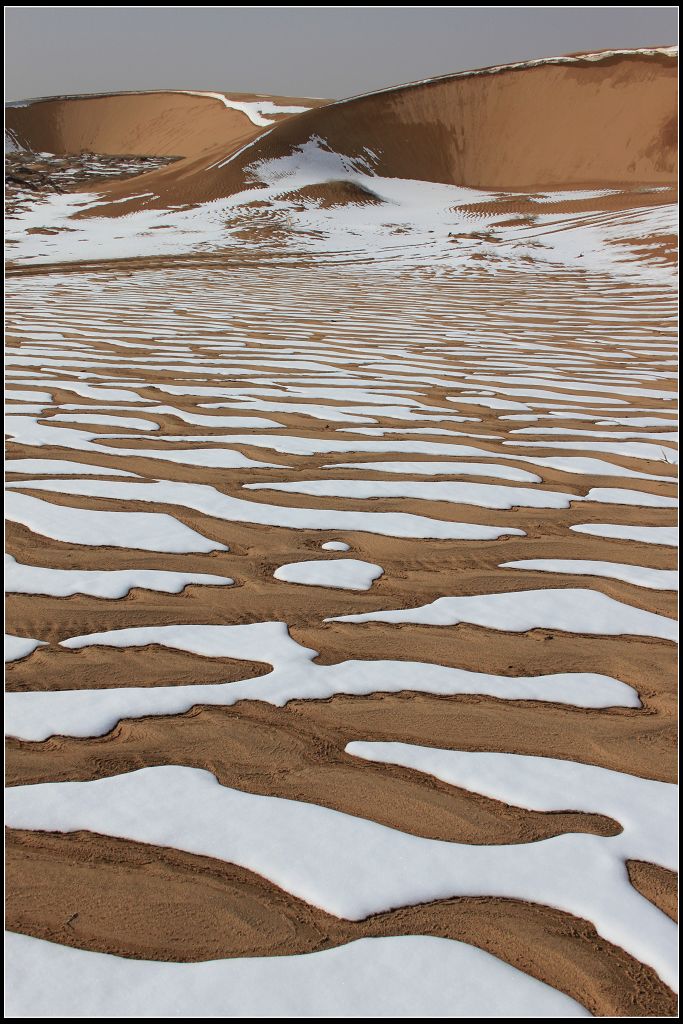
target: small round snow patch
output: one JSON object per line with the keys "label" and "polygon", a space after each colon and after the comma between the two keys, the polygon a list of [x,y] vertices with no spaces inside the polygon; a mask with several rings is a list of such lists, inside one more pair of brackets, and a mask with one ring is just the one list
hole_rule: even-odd
{"label": "small round snow patch", "polygon": [[340,551],[346,551],[350,550],[350,545],[344,542],[340,541],[331,541],[322,544],[321,546],[323,550]]}
{"label": "small round snow patch", "polygon": [[383,569],[376,564],[354,559],[336,559],[305,561],[283,565],[275,571],[274,577],[279,580],[292,583],[352,590],[369,590],[374,580],[383,575]]}

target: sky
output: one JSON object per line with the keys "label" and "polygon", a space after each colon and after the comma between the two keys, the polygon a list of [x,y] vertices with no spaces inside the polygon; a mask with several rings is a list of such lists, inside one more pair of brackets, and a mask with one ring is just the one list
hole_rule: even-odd
{"label": "sky", "polygon": [[305,97],[339,98],[432,76],[501,63],[586,50],[674,44],[677,40],[677,9],[673,7],[331,7],[7,7],[6,12],[6,101],[61,94],[172,88],[266,93]]}

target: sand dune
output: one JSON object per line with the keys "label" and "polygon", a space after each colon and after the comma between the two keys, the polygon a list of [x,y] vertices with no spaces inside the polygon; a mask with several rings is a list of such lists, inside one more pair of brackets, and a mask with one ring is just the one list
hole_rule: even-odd
{"label": "sand dune", "polygon": [[161,90],[157,92],[116,93],[90,96],[56,97],[9,105],[6,109],[6,130],[19,146],[28,150],[70,154],[85,151],[103,154],[193,157],[217,147],[232,150],[258,136],[264,128],[292,115],[288,112],[290,107],[309,108],[324,102],[320,100],[232,93],[208,93]]}
{"label": "sand dune", "polygon": [[231,163],[229,179],[239,169],[256,160],[277,157],[317,135],[331,150],[362,158],[369,149],[368,162],[374,172],[387,177],[404,177],[484,188],[515,189],[614,182],[672,181],[674,172],[674,112],[672,104],[676,71],[671,56],[634,54],[587,62],[577,59],[566,64],[545,64],[442,78],[332,104],[278,128]]}

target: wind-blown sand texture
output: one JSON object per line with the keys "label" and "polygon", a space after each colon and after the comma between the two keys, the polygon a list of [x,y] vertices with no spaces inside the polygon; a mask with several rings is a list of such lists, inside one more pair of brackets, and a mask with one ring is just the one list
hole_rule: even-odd
{"label": "wind-blown sand texture", "polygon": [[10,1016],[675,1016],[675,763],[676,465],[674,175],[675,54],[663,49],[570,57],[450,76],[340,102],[188,92],[52,98],[10,107],[6,121],[15,151],[48,151],[180,158],[133,178],[21,191],[9,222],[7,397],[7,842]]}

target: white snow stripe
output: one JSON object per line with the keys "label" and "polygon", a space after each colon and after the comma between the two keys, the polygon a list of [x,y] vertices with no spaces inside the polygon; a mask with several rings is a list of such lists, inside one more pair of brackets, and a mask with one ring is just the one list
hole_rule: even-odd
{"label": "white snow stripe", "polygon": [[63,648],[74,650],[95,646],[127,648],[159,645],[207,657],[221,657],[270,663],[274,670],[267,676],[223,684],[112,688],[92,690],[16,692],[6,694],[6,727],[9,734],[25,739],[42,740],[54,734],[85,736],[106,734],[122,719],[153,715],[182,714],[197,704],[230,706],[241,700],[260,700],[278,707],[296,699],[324,700],[338,693],[357,695],[411,691],[437,695],[478,694],[500,699],[545,701],[584,707],[640,707],[637,691],[621,681],[593,673],[561,673],[543,676],[511,677],[475,672],[427,663],[384,660],[351,660],[332,665],[315,664],[317,653],[292,641],[285,623],[273,622],[229,626],[193,625],[141,627],[75,636],[61,642]]}
{"label": "white snow stripe", "polygon": [[5,633],[4,643],[5,655],[5,663],[11,662],[22,659],[29,656],[40,646],[44,645],[44,642],[32,638],[20,637]]}
{"label": "white snow stripe", "polygon": [[168,593],[179,593],[188,585],[229,586],[235,582],[232,578],[208,574],[136,569],[120,570],[67,570],[41,567],[19,563],[11,555],[5,554],[5,585],[7,593],[14,593],[65,597],[81,594],[108,599],[122,599],[133,589],[143,589]]}
{"label": "white snow stripe", "polygon": [[[228,550],[226,546],[205,537],[164,513],[103,511],[58,505],[27,495],[9,490],[6,496],[5,514],[9,520],[20,524],[33,532],[62,542],[97,547],[118,547],[142,550],[183,553]],[[38,488],[38,482],[32,482],[31,487]]]}
{"label": "white snow stripe", "polygon": [[501,563],[499,568],[509,568],[561,574],[585,575],[617,580],[648,589],[678,591],[678,572],[674,570],[655,569],[634,565],[617,563],[606,561],[596,561],[577,559],[527,559]]}
{"label": "white snow stripe", "polygon": [[132,959],[60,945],[27,935],[10,933],[5,936],[8,974],[7,1011],[10,1017],[70,1017],[76,1005],[83,1017],[194,1017],[199,1006],[204,1016],[217,1018],[326,1017],[331,1007],[339,1017],[448,1017],[456,1006],[461,1016],[492,1014],[547,1017],[589,1017],[589,1012],[572,999],[480,949],[452,940],[428,936],[409,936],[361,939],[343,946],[309,954],[178,963]]}
{"label": "white snow stripe", "polygon": [[460,597],[442,597],[429,604],[415,608],[372,612],[334,617],[324,620],[336,622],[383,622],[446,626],[468,623],[486,628],[510,632],[523,632],[538,628],[590,635],[623,635],[644,636],[677,641],[676,622],[667,617],[638,609],[591,589],[560,589],[529,590]]}
{"label": "white snow stripe", "polygon": [[673,547],[678,547],[678,531],[676,527],[652,527],[636,525],[606,524],[589,523],[570,526],[573,531],[597,537]]}

